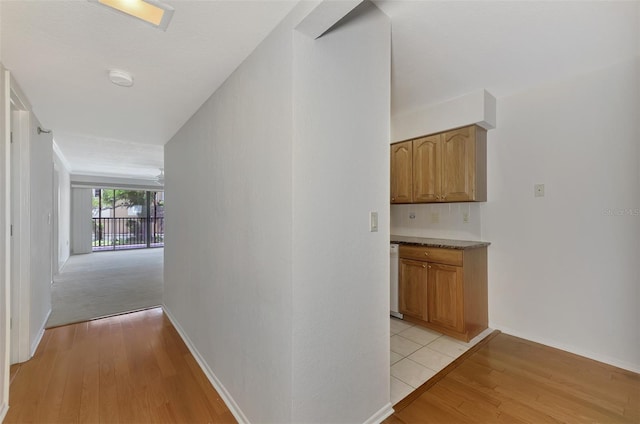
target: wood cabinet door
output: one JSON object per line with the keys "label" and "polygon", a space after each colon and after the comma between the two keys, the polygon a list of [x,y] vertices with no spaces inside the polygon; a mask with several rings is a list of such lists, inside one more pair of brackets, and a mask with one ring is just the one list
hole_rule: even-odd
{"label": "wood cabinet door", "polygon": [[426,321],[428,320],[427,285],[427,263],[425,262],[402,259],[400,261],[399,284],[399,308],[401,313]]}
{"label": "wood cabinet door", "polygon": [[427,276],[428,288],[427,294],[428,300],[428,314],[429,322],[454,330],[461,332],[464,330],[463,301],[463,275],[462,268],[454,266],[430,263],[428,266],[428,278]]}
{"label": "wood cabinet door", "polygon": [[391,162],[390,166],[391,170],[391,203],[412,203],[412,170],[413,164],[412,141],[403,142],[391,145]]}
{"label": "wood cabinet door", "polygon": [[441,179],[440,134],[435,135],[413,140],[413,202],[434,202],[439,201]]}
{"label": "wood cabinet door", "polygon": [[475,126],[471,126],[451,131],[442,134],[442,161],[441,200],[449,202],[464,201],[475,201]]}

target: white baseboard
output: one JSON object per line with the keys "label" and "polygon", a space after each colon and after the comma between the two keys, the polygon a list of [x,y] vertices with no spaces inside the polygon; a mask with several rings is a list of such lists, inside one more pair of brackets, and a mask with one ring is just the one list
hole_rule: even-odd
{"label": "white baseboard", "polygon": [[613,366],[637,373],[640,373],[640,364],[634,364],[604,355],[582,349],[552,340],[539,337],[504,326],[494,323],[490,323],[491,328],[497,329],[506,334],[507,334],[561,350]]}
{"label": "white baseboard", "polygon": [[191,353],[208,379],[214,387],[239,424],[250,423],[238,405],[217,377],[209,367],[189,338],[181,326],[165,305],[162,305],[163,310],[185,343]]}
{"label": "white baseboard", "polygon": [[33,357],[43,337],[47,323],[52,311],[50,308],[39,330],[36,338],[32,344],[30,349],[30,353],[29,358]]}
{"label": "white baseboard", "polygon": [[[236,419],[240,424],[247,423],[251,423],[223,385],[213,372],[208,366],[183,329],[167,307],[163,305],[163,310],[185,343],[189,350],[196,360],[202,370],[221,397],[224,402]],[[379,424],[387,418],[392,415],[394,411],[391,403],[388,403],[366,420],[363,424]]]}
{"label": "white baseboard", "polygon": [[378,424],[380,423],[393,414],[394,410],[391,404],[392,403],[388,403],[363,423],[364,424]]}
{"label": "white baseboard", "polygon": [[7,403],[5,401],[0,407],[0,422],[3,422],[6,416],[9,409],[9,407]]}

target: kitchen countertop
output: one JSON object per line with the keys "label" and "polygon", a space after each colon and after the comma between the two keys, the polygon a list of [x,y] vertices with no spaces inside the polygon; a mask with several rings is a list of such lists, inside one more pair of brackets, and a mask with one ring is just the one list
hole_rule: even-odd
{"label": "kitchen countertop", "polygon": [[484,247],[490,245],[490,242],[441,239],[416,237],[391,235],[390,237],[391,243],[426,246],[427,247],[446,248],[463,250]]}

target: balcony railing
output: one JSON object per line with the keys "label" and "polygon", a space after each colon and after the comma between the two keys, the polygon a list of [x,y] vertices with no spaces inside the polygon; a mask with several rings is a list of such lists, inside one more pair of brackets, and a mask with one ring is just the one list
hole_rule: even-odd
{"label": "balcony railing", "polygon": [[93,218],[93,251],[127,249],[153,247],[160,247],[164,246],[164,218],[160,217],[156,218],[128,218]]}

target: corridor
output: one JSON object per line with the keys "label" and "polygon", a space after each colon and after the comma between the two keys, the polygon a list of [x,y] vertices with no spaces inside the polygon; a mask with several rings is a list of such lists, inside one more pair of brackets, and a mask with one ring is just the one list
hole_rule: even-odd
{"label": "corridor", "polygon": [[11,367],[10,407],[4,423],[40,423],[65,422],[98,423],[205,422],[228,423],[236,421],[206,377],[173,326],[160,308],[148,310],[60,327],[47,330],[35,355],[31,360]]}

